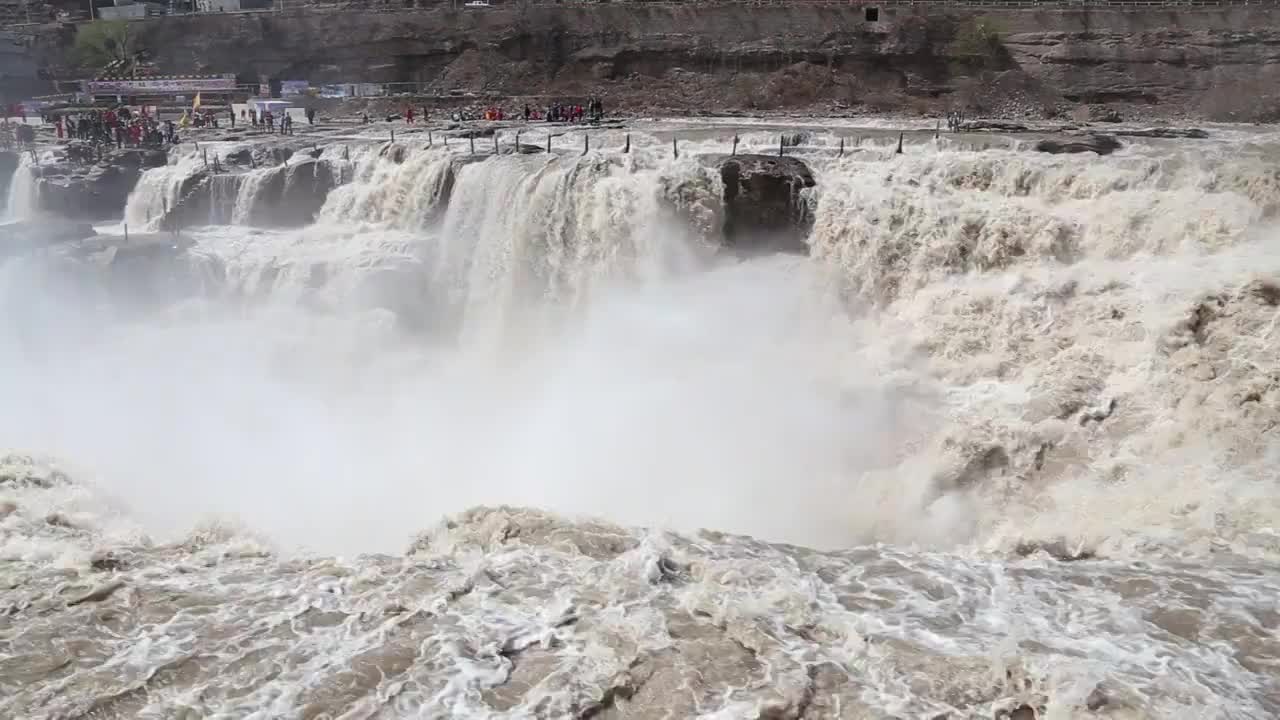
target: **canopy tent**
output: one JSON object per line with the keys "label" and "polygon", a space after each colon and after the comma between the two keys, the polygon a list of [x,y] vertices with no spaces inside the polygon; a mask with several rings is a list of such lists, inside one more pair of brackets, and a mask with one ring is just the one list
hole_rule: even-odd
{"label": "canopy tent", "polygon": [[261,113],[270,112],[274,115],[282,113],[292,107],[293,103],[289,101],[274,99],[249,98],[247,102],[248,108],[252,111]]}

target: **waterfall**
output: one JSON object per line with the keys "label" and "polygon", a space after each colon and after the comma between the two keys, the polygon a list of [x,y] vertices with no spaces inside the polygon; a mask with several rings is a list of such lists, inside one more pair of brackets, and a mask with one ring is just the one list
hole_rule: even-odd
{"label": "waterfall", "polygon": [[204,167],[202,157],[193,146],[183,144],[170,149],[168,165],[146,171],[128,197],[124,214],[125,220],[131,227],[157,229],[165,215],[176,208],[193,186],[193,179],[203,175]]}
{"label": "waterfall", "polygon": [[29,154],[22,154],[20,162],[11,180],[7,194],[4,212],[0,217],[11,221],[32,219],[37,213],[39,208],[39,188],[37,179],[32,171]]}

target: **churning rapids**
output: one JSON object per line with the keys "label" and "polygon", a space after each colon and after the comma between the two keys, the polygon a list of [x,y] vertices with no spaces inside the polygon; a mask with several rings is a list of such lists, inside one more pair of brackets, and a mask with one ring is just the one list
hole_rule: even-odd
{"label": "churning rapids", "polygon": [[[696,162],[697,142],[673,159],[664,141],[637,142],[632,154],[510,155],[467,163],[463,150],[402,141],[403,153],[329,147],[320,159],[341,181],[305,229],[267,229],[254,220],[271,168],[250,171],[215,191],[208,226],[184,229],[183,242],[78,254],[50,249],[11,256],[0,268],[0,438],[12,450],[0,467],[0,718],[950,718],[1272,718],[1280,715],[1280,440],[1280,228],[1280,136],[1225,131],[1212,140],[1136,143],[1109,157],[1041,155],[1012,145],[975,151],[948,138],[909,145],[902,156],[870,141],[838,158],[827,135],[800,151],[815,173],[809,255],[727,256],[708,240],[721,217],[721,177]],[[143,176],[125,212],[135,231],[177,204],[197,161],[189,150]],[[19,216],[34,192],[24,168],[14,182],[7,212]]]}

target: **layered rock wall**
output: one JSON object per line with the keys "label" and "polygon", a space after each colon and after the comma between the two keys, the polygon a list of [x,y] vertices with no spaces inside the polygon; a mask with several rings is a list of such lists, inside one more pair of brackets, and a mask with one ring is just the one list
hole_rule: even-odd
{"label": "layered rock wall", "polygon": [[[261,76],[327,82],[411,83],[421,92],[463,91],[506,96],[606,96],[616,106],[705,111],[795,109],[936,110],[963,107],[992,114],[1052,114],[1083,105],[1121,105],[1168,115],[1188,114],[1223,119],[1266,119],[1280,112],[1280,4],[1165,8],[1047,6],[1033,9],[883,6],[871,22],[866,6],[798,2],[774,5],[702,3],[686,4],[497,5],[480,10],[440,5],[401,11],[314,10],[172,17],[136,23],[144,44],[170,72],[235,72],[251,83]],[[69,65],[69,32],[50,29],[33,51],[45,65]]]}

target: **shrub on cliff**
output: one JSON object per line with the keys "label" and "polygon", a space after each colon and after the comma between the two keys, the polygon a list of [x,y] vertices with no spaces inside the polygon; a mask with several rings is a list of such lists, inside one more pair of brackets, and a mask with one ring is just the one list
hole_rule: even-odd
{"label": "shrub on cliff", "polygon": [[77,30],[74,47],[75,59],[83,66],[101,70],[109,68],[114,74],[128,75],[133,73],[142,53],[137,37],[127,21],[107,21],[100,20],[80,25]]}
{"label": "shrub on cliff", "polygon": [[982,18],[970,18],[961,22],[957,27],[949,48],[949,55],[972,58],[993,58],[999,56],[1004,50],[1001,31],[992,21]]}

